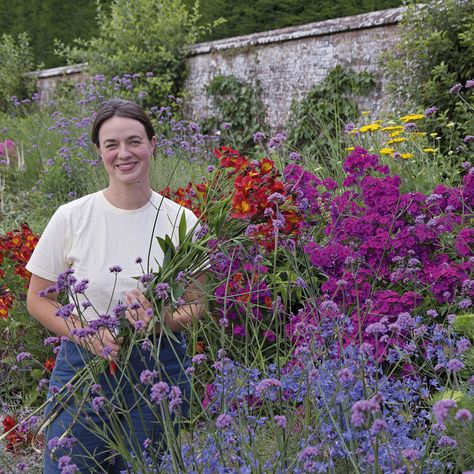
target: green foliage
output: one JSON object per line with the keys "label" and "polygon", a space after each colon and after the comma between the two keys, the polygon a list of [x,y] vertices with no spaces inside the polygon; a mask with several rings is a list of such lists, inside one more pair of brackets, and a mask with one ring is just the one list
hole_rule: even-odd
{"label": "green foliage", "polygon": [[3,32],[13,36],[26,32],[31,39],[31,45],[35,64],[42,64],[49,68],[63,65],[63,61],[54,54],[54,40],[57,38],[66,44],[71,44],[75,38],[90,39],[95,33],[97,27],[95,17],[95,6],[98,1],[106,7],[110,4],[110,0],[29,0],[0,0],[0,22]]}
{"label": "green foliage", "polygon": [[1,36],[0,47],[0,109],[6,109],[10,102],[11,96],[17,96],[21,98],[31,92],[33,84],[32,80],[24,76],[25,73],[33,70],[33,58],[28,35],[25,33],[21,33],[16,40],[10,35],[4,34]]}
{"label": "green foliage", "polygon": [[74,48],[57,42],[58,53],[70,63],[87,62],[90,74],[103,74],[109,78],[126,73],[135,74],[154,73],[146,81],[146,87],[150,98],[156,103],[165,103],[169,94],[176,94],[180,89],[184,76],[185,67],[184,62],[187,46],[194,43],[202,28],[197,26],[198,15],[196,11],[189,13],[180,0],[139,0],[132,2],[125,0],[114,0],[111,5],[110,12],[99,4],[97,12],[98,36],[89,40],[78,40]]}
{"label": "green foliage", "polygon": [[245,153],[254,148],[253,135],[257,132],[268,133],[268,126],[265,121],[265,112],[263,104],[261,100],[261,88],[259,84],[253,85],[240,80],[231,74],[230,76],[218,75],[208,84],[207,89],[208,94],[212,96],[215,105],[218,111],[217,115],[206,120],[204,127],[209,130],[221,128],[220,127],[223,122],[227,122],[231,124],[230,128],[233,140],[239,144],[239,148]]}
{"label": "green foliage", "polygon": [[[309,2],[305,0],[244,0],[237,2],[230,0],[207,0],[200,3],[201,22],[204,24],[212,22],[219,17],[223,17],[227,21],[206,34],[202,39],[206,41],[258,32],[330,19],[401,6],[402,0],[363,0],[359,1],[351,0],[340,0],[336,2],[329,0],[320,0],[316,2]],[[193,0],[184,0],[185,5],[193,6]]]}
{"label": "green foliage", "polygon": [[[458,137],[471,132],[474,126],[471,110],[461,103],[456,95],[449,92],[452,86],[457,83],[464,85],[466,81],[474,78],[474,2],[459,0],[434,0],[421,5],[409,4],[404,14],[400,26],[400,40],[394,51],[389,51],[383,60],[383,65],[390,79],[389,90],[396,102],[422,108],[434,105],[440,110],[442,123],[456,122]],[[441,132],[441,125],[435,130]]]}
{"label": "green foliage", "polygon": [[327,77],[321,83],[316,85],[301,101],[293,101],[287,125],[288,133],[288,146],[298,151],[306,158],[326,167],[326,171],[333,177],[340,169],[340,165],[344,156],[344,125],[358,117],[359,111],[355,98],[360,95],[366,95],[375,85],[374,77],[366,72],[358,73],[338,65],[328,73]]}

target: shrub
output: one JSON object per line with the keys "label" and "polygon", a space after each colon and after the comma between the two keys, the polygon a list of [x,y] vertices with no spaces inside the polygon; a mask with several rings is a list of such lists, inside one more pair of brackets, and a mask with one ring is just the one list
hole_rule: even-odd
{"label": "shrub", "polygon": [[326,167],[327,173],[332,175],[339,170],[344,156],[343,143],[344,125],[357,117],[359,113],[356,96],[365,95],[375,86],[375,81],[372,75],[366,72],[358,73],[339,65],[330,71],[325,79],[314,87],[302,100],[293,102],[287,124],[288,134],[288,146],[297,150],[304,156]]}
{"label": "shrub", "polygon": [[5,34],[1,35],[0,48],[0,63],[2,66],[0,69],[0,109],[6,109],[10,102],[11,96],[17,96],[22,98],[32,92],[34,82],[24,74],[31,71],[34,67],[32,51],[29,42],[28,34],[24,33],[18,36],[16,41],[12,36]]}
{"label": "shrub", "polygon": [[217,115],[206,120],[204,124],[204,128],[210,130],[217,129],[224,123],[228,122],[232,138],[235,143],[239,143],[242,150],[247,151],[251,150],[254,146],[253,136],[256,132],[268,133],[268,126],[265,121],[265,113],[261,98],[261,88],[259,84],[253,85],[250,83],[240,80],[232,75],[226,76],[222,75],[218,75],[209,83],[206,89],[208,94],[212,97],[218,112]]}
{"label": "shrub", "polygon": [[103,74],[110,77],[127,73],[154,73],[144,78],[144,84],[156,103],[165,103],[168,95],[178,93],[183,80],[185,68],[184,61],[187,46],[194,43],[203,27],[196,26],[199,16],[196,11],[189,13],[180,0],[139,0],[132,2],[125,0],[113,0],[109,11],[98,4],[97,21],[99,26],[98,37],[88,40],[76,40],[77,46],[71,47],[57,42],[58,53],[70,62],[87,62],[90,74]]}
{"label": "shrub", "polygon": [[463,84],[474,77],[474,2],[461,0],[435,0],[422,5],[413,3],[409,4],[403,16],[400,26],[400,40],[394,51],[388,52],[382,62],[389,78],[389,90],[398,105],[409,102],[413,107],[427,107],[434,105],[438,108],[445,122],[456,121],[459,136],[473,130],[472,112],[460,106],[456,94],[450,94],[451,87],[458,83]]}

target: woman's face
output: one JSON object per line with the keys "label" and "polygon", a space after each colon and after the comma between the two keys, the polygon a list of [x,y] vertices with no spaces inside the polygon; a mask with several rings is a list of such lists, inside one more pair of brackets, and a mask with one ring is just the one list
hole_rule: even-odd
{"label": "woman's face", "polygon": [[109,175],[109,179],[110,185],[126,185],[140,183],[149,186],[149,177],[150,161],[156,142],[156,136],[150,141],[146,133],[144,126],[138,121],[134,119],[122,117],[113,117],[103,122],[99,132],[99,144],[98,151],[102,158],[106,170]]}

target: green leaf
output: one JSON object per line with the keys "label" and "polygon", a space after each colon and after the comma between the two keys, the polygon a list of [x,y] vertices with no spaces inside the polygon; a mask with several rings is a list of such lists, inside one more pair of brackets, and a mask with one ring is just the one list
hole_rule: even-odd
{"label": "green leaf", "polygon": [[181,217],[178,230],[179,230],[179,244],[181,244],[185,240],[187,228],[185,212],[183,210]]}

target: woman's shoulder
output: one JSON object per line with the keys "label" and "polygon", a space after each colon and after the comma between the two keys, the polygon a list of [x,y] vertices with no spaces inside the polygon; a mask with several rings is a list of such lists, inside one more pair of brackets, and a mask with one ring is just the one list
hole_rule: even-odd
{"label": "woman's shoulder", "polygon": [[59,212],[67,214],[84,211],[85,209],[94,205],[100,198],[100,194],[103,191],[97,191],[97,192],[85,195],[74,200],[61,205],[58,209]]}

